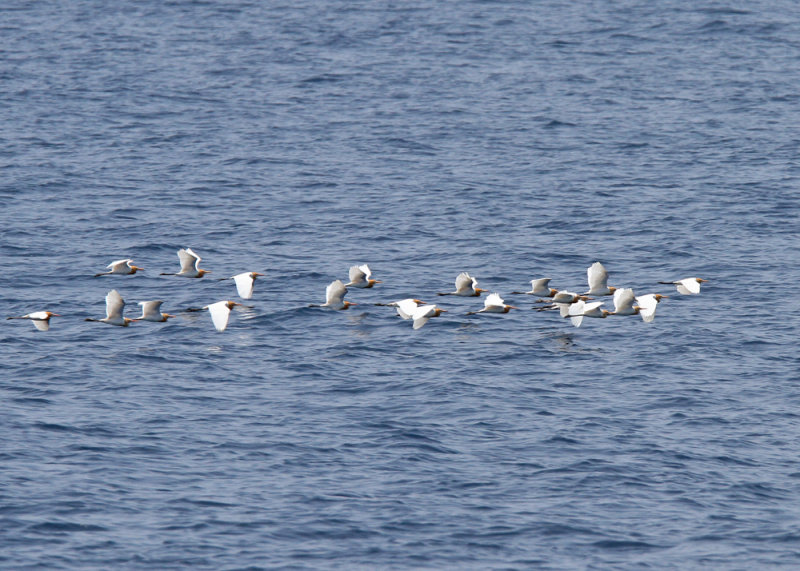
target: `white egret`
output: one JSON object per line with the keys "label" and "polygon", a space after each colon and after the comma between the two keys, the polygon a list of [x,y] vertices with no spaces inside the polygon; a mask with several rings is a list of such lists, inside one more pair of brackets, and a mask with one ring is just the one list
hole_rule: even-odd
{"label": "white egret", "polygon": [[427,305],[423,305],[416,308],[411,316],[413,320],[413,330],[420,329],[431,318],[439,316],[446,311],[437,307],[435,304],[428,304]]}
{"label": "white egret", "polygon": [[584,295],[612,295],[617,288],[607,286],[608,273],[602,264],[598,261],[591,265],[587,270],[589,289]]}
{"label": "white egret", "polygon": [[169,273],[162,273],[159,275],[174,275],[189,278],[200,278],[211,271],[198,268],[201,258],[190,248],[185,249],[181,249],[177,252],[181,265],[181,270],[177,274]]}
{"label": "white egret", "polygon": [[379,280],[370,279],[371,275],[371,271],[367,264],[355,265],[350,267],[349,272],[349,282],[344,287],[368,288],[372,288],[376,283],[383,283]]}
{"label": "white egret", "polygon": [[59,316],[61,315],[48,311],[39,311],[16,317],[8,317],[7,320],[16,319],[30,319],[38,331],[45,331],[49,330],[50,323],[49,323],[51,316]]}
{"label": "white egret", "polygon": [[138,318],[133,319],[133,321],[139,321],[143,320],[157,322],[166,322],[169,318],[177,316],[170,314],[161,312],[160,308],[163,302],[162,300],[154,300],[150,301],[142,301],[138,302],[138,305],[142,306],[142,315]]}
{"label": "white egret", "polygon": [[669,297],[661,294],[649,294],[637,297],[636,300],[638,312],[641,316],[644,322],[652,322],[654,319],[657,306],[661,299]]}
{"label": "white egret", "polygon": [[144,268],[134,265],[132,259],[123,259],[121,260],[113,261],[106,267],[111,271],[95,274],[94,277],[106,275],[130,275],[134,274],[139,270],[143,270]]}
{"label": "white egret", "polygon": [[627,315],[632,315],[638,313],[638,308],[634,306],[635,296],[632,288],[619,288],[614,292],[613,301],[615,309],[612,315],[618,315],[622,316]]}
{"label": "white egret", "polygon": [[209,305],[202,308],[208,310],[211,316],[215,329],[219,332],[224,331],[227,327],[231,310],[235,306],[242,304],[229,300],[224,300]]}
{"label": "white egret", "polygon": [[584,317],[599,318],[605,318],[612,313],[608,310],[601,308],[603,301],[596,301],[588,303],[582,300],[579,300],[569,306],[568,315],[572,323],[576,327],[580,326]]}
{"label": "white egret", "polygon": [[512,294],[519,294],[536,295],[540,297],[552,297],[559,291],[548,286],[548,285],[552,278],[540,278],[532,280],[531,281],[532,290],[525,292],[512,292]]}
{"label": "white egret", "polygon": [[245,272],[233,276],[229,278],[223,278],[219,281],[223,281],[229,279],[234,279],[239,297],[243,299],[251,299],[253,292],[254,282],[258,276],[264,276],[264,274],[257,272]]}
{"label": "white egret", "polygon": [[492,293],[484,300],[484,308],[475,312],[468,312],[467,315],[472,315],[480,313],[508,313],[512,309],[518,309],[517,307],[505,304],[504,300],[496,293]]}
{"label": "white egret", "polygon": [[309,307],[325,307],[336,310],[345,310],[352,306],[358,304],[347,301],[343,299],[348,290],[347,289],[342,281],[337,279],[326,287],[326,302],[321,305],[312,305]]}
{"label": "white egret", "polygon": [[[591,299],[587,296],[565,290],[561,290],[556,293],[550,301],[552,304],[544,306],[536,307],[537,311],[541,311],[553,309],[559,309],[561,317],[567,317],[569,312],[570,305],[578,301],[587,301]],[[537,302],[542,301],[549,301],[547,300],[537,300]]]}
{"label": "white egret", "polygon": [[455,281],[456,290],[452,292],[437,293],[440,295],[445,295],[468,296],[477,297],[482,293],[488,291],[477,287],[478,283],[477,280],[466,272],[462,272],[457,277]]}
{"label": "white egret", "polygon": [[387,304],[387,305],[395,307],[399,316],[404,319],[411,319],[414,313],[418,307],[425,304],[420,300],[412,298],[405,299]]}
{"label": "white egret", "polygon": [[677,286],[677,291],[683,295],[698,294],[700,293],[700,284],[709,281],[707,280],[695,277],[691,277],[672,282],[658,282],[662,284],[669,284]]}
{"label": "white egret", "polygon": [[132,319],[123,316],[123,312],[125,303],[123,299],[117,290],[111,290],[106,297],[106,317],[102,319],[85,318],[85,321],[95,321],[120,326],[126,327],[130,325]]}

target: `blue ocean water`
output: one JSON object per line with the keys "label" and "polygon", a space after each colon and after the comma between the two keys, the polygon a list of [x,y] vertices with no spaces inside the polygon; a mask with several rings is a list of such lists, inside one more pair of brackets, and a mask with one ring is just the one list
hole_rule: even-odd
{"label": "blue ocean water", "polygon": [[[1,321],[0,567],[11,569],[528,569],[746,569],[800,566],[800,411],[798,336],[800,121],[800,9],[794,2],[492,1],[391,2],[343,1],[250,2],[226,0],[10,2],[0,6],[0,307],[5,317],[46,309],[62,314],[45,334],[24,321]],[[610,270],[609,284],[668,294],[650,325],[635,317],[588,320],[578,329],[554,313],[531,311],[531,297],[508,295],[536,277],[552,277],[554,287],[585,291],[587,267],[598,259]],[[132,318],[138,300],[161,299],[170,313],[236,296],[232,282],[159,276],[178,269],[177,249],[188,246],[198,252],[214,278],[260,270],[250,308],[236,309],[226,332],[217,333],[204,313],[183,313],[165,324],[138,323],[124,329],[83,321],[104,316],[106,292],[118,288]],[[360,262],[369,264],[381,285],[347,294],[358,305],[343,313],[306,307],[323,301],[326,285]],[[463,315],[482,307],[482,299],[440,297],[462,270],[521,309],[505,315]],[[371,305],[407,297],[438,303],[449,311],[416,332],[390,308]],[[133,276],[91,277],[113,260],[129,257],[146,270]],[[692,276],[709,279],[699,296],[680,296],[662,282]]]}

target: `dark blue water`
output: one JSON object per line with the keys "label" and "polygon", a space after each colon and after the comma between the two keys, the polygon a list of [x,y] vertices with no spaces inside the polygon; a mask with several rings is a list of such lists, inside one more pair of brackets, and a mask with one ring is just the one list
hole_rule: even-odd
{"label": "dark blue water", "polygon": [[[746,569],[800,566],[800,403],[796,283],[800,280],[800,8],[793,2],[380,2],[90,1],[33,3],[11,0],[0,7],[0,307],[3,317],[47,309],[60,313],[46,334],[21,321],[1,321],[0,566],[11,569],[344,569],[565,568]],[[587,319],[579,330],[554,314],[530,311],[532,298],[508,295],[536,277],[551,276],[555,287],[585,291],[586,268],[597,259],[607,265],[612,285],[672,294],[660,281],[699,275],[709,280],[700,295],[664,299],[652,324],[631,318]],[[225,333],[216,333],[206,314],[183,314],[165,324],[139,323],[124,329],[82,320],[103,315],[105,292],[116,287],[128,302],[161,298],[168,313],[236,296],[232,283],[158,276],[177,269],[177,248],[194,248],[214,277],[261,270],[251,308],[236,310]],[[358,306],[344,313],[307,308],[323,301],[325,287],[355,263],[369,263],[381,285],[347,294]],[[504,315],[463,315],[482,306],[479,298],[437,298],[464,269],[523,309]],[[370,305],[411,296],[441,303],[449,312],[415,332],[389,308]],[[92,278],[110,262],[127,256],[147,270],[135,276]]]}

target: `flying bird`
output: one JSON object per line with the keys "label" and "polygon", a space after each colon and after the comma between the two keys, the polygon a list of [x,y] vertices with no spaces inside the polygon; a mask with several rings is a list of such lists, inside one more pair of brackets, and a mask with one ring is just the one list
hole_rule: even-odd
{"label": "flying bird", "polygon": [[336,310],[345,310],[352,306],[357,304],[347,301],[343,299],[348,290],[347,289],[341,280],[336,280],[326,287],[326,302],[321,305],[312,305],[309,307],[325,307]]}
{"label": "flying bird", "polygon": [[404,319],[411,319],[414,313],[418,307],[426,304],[420,300],[412,298],[408,298],[402,300],[390,303],[386,305],[395,307],[399,316]]}
{"label": "flying bird", "polygon": [[519,294],[536,295],[540,297],[552,297],[556,294],[558,290],[549,287],[548,285],[552,278],[540,278],[532,280],[531,281],[532,290],[525,292],[512,292],[512,294]]}
{"label": "flying bird", "polygon": [[53,316],[59,316],[61,315],[48,311],[39,311],[16,317],[8,317],[7,320],[16,319],[30,319],[38,331],[45,331],[49,330],[50,324],[50,318]]}
{"label": "flying bird", "polygon": [[661,299],[669,297],[661,294],[648,294],[636,298],[638,312],[644,322],[652,322],[654,319],[657,306]]}
{"label": "flying bird", "polygon": [[449,292],[438,293],[438,295],[445,295],[468,296],[477,297],[482,293],[488,291],[477,287],[478,283],[477,280],[466,272],[462,272],[457,277],[455,281],[455,291]]}
{"label": "flying bird", "polygon": [[587,270],[589,289],[584,295],[595,295],[600,296],[613,294],[617,288],[607,286],[608,273],[602,264],[598,261],[591,265]]}
{"label": "flying bird", "polygon": [[208,310],[211,316],[215,329],[219,332],[224,331],[227,327],[231,310],[235,306],[243,304],[228,300],[224,300],[209,305],[202,308]]}
{"label": "flying bird", "polygon": [[132,319],[123,316],[123,311],[125,303],[123,299],[117,290],[111,290],[106,297],[106,317],[101,319],[86,318],[85,321],[95,321],[120,326],[126,327],[130,325]]}
{"label": "flying bird", "polygon": [[608,310],[601,308],[603,301],[595,301],[587,304],[584,300],[579,300],[569,306],[568,316],[575,327],[580,327],[581,324],[584,317],[599,318],[605,318],[612,313]]}
{"label": "flying bird", "polygon": [[416,308],[411,316],[413,320],[413,329],[416,330],[425,325],[430,318],[437,317],[447,311],[437,307],[435,304],[428,304],[427,305],[423,305]]}
{"label": "flying bird", "polygon": [[181,249],[177,252],[181,265],[181,270],[177,274],[169,273],[162,273],[159,275],[174,275],[189,278],[200,278],[211,271],[198,268],[201,259],[196,253],[189,248]]}
{"label": "flying bird", "polygon": [[355,265],[350,267],[349,272],[349,282],[344,287],[371,288],[378,283],[382,283],[380,280],[370,279],[371,275],[371,271],[367,264]]}
{"label": "flying bird", "polygon": [[238,294],[242,299],[251,299],[253,292],[254,282],[258,276],[264,276],[265,274],[254,272],[245,272],[233,276],[229,278],[223,278],[219,281],[230,279],[233,279],[236,285]]}
{"label": "flying bird", "polygon": [[639,308],[634,306],[635,296],[632,288],[619,288],[614,292],[613,301],[615,309],[612,315],[617,315],[621,316],[628,315],[633,315],[639,312]]}
{"label": "flying bird", "polygon": [[692,277],[672,282],[658,282],[661,284],[669,284],[677,286],[677,290],[681,295],[700,294],[700,284],[709,281],[707,280],[695,277]]}
{"label": "flying bird", "polygon": [[132,259],[123,259],[121,260],[113,261],[106,267],[111,271],[94,274],[94,278],[105,275],[130,275],[134,274],[139,270],[143,270],[144,268],[134,265]]}
{"label": "flying bird", "polygon": [[475,312],[468,312],[467,315],[472,315],[480,313],[508,313],[512,309],[518,309],[517,307],[505,304],[504,300],[496,293],[492,293],[484,300],[484,308]]}
{"label": "flying bird", "polygon": [[138,305],[142,306],[142,315],[138,318],[133,319],[133,321],[139,321],[143,320],[157,322],[166,322],[169,318],[177,316],[170,314],[161,312],[160,308],[163,302],[162,300],[155,300],[151,301],[142,301],[138,302]]}

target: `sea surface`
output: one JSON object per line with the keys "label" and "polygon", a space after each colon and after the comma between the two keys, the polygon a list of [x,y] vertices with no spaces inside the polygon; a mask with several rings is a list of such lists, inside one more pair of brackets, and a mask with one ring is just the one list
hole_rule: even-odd
{"label": "sea surface", "polygon": [[[45,333],[22,320],[0,322],[0,569],[110,569],[800,569],[800,302],[800,4],[787,1],[326,1],[140,0],[135,2],[6,0],[0,14],[0,318],[48,309],[59,314]],[[609,270],[609,284],[665,295],[651,324],[635,316],[585,320],[579,329],[553,312],[533,312],[534,296],[510,295],[544,276],[558,289],[587,290],[586,269],[597,260]],[[83,321],[104,316],[106,292],[119,290],[135,318],[140,300],[161,299],[174,320],[121,327]],[[357,305],[344,312],[307,307],[324,301],[325,287],[365,262],[382,283],[346,294]],[[483,307],[483,298],[439,297],[463,270],[519,308],[503,315],[464,315]],[[410,296],[438,304],[448,311],[416,331],[384,303]],[[194,249],[211,274],[199,280],[158,275],[178,270],[177,249]],[[239,301],[226,332],[216,332],[207,313],[182,311],[227,299]],[[242,302],[228,276],[245,271],[261,271],[252,300]],[[146,269],[132,276],[92,277],[111,261],[129,257]],[[680,296],[668,281],[695,276],[707,279],[699,295]]]}

